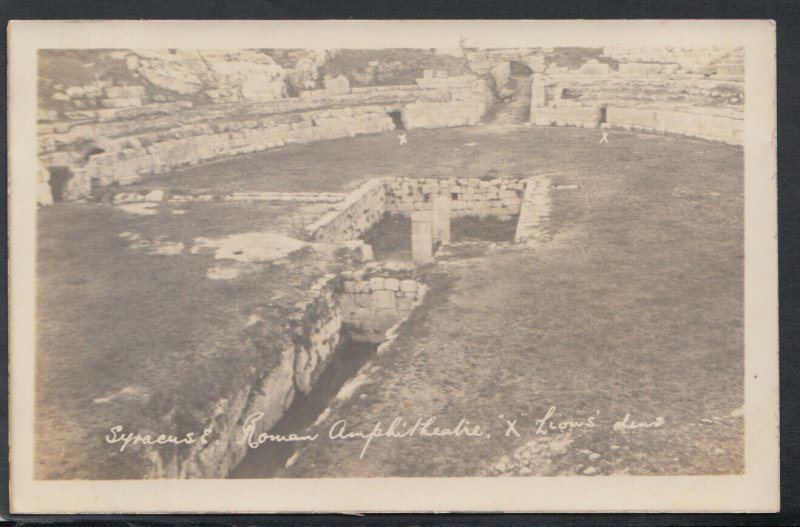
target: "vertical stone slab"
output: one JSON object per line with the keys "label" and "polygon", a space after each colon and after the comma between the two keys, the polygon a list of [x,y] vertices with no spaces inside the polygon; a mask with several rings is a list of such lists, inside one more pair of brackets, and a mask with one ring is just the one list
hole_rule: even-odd
{"label": "vertical stone slab", "polygon": [[444,244],[450,243],[450,229],[451,201],[449,195],[436,195],[433,200],[432,233],[432,237],[433,241],[438,241]]}
{"label": "vertical stone slab", "polygon": [[534,74],[533,77],[532,86],[531,109],[545,107],[547,103],[545,78],[539,74]]}
{"label": "vertical stone slab", "polygon": [[427,211],[417,211],[412,214],[412,258],[413,262],[421,264],[433,262],[433,256],[432,222],[431,213]]}
{"label": "vertical stone slab", "polygon": [[538,244],[550,240],[549,227],[549,218],[551,206],[551,199],[550,192],[551,182],[547,176],[530,178],[525,181],[525,188],[522,205],[521,205],[515,238],[515,243]]}
{"label": "vertical stone slab", "polygon": [[555,86],[553,105],[554,107],[558,107],[560,104],[563,96],[564,88],[563,84],[559,81]]}

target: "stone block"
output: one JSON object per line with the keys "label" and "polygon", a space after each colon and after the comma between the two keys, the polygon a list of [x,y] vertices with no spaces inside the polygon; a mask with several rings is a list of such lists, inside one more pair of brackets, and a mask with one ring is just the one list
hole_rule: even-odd
{"label": "stone block", "polygon": [[414,299],[413,297],[405,296],[404,297],[400,297],[396,299],[396,305],[398,310],[403,314],[405,314],[411,311],[413,307]]}
{"label": "stone block", "polygon": [[346,318],[351,316],[355,314],[356,305],[354,295],[350,294],[345,294],[340,296],[340,306],[343,313]]}
{"label": "stone block", "polygon": [[385,289],[384,286],[384,278],[380,277],[374,277],[369,280],[369,284],[370,288],[372,291],[376,291]]}
{"label": "stone block", "polygon": [[359,253],[359,257],[361,262],[368,262],[373,260],[374,256],[372,246],[368,244],[364,244],[360,249]]}
{"label": "stone block", "polygon": [[372,291],[372,305],[374,309],[396,309],[396,298],[393,291],[382,290]]}
{"label": "stone block", "polygon": [[340,75],[337,77],[324,79],[325,92],[329,95],[337,95],[350,93],[350,84],[348,79],[344,75]]}
{"label": "stone block", "polygon": [[579,71],[581,74],[594,75],[609,75],[609,65],[604,63],[599,63],[596,59],[591,59],[581,67]]}
{"label": "stone block", "polygon": [[372,302],[370,293],[357,293],[353,295],[354,297],[354,301],[356,306],[366,308],[370,307]]}
{"label": "stone block", "polygon": [[370,295],[355,295],[356,303],[356,307],[353,318],[354,320],[359,322],[359,325],[363,325],[363,321],[367,320],[371,317],[372,313],[371,305],[369,304],[362,305],[359,301],[359,297],[365,297],[369,300]]}
{"label": "stone block", "polygon": [[427,212],[417,211],[412,214],[412,260],[416,263],[429,263],[433,261],[433,250],[432,227],[431,213]]}
{"label": "stone block", "polygon": [[146,194],[144,200],[150,202],[158,202],[163,201],[165,193],[164,190],[158,189],[150,191]]}
{"label": "stone block", "polygon": [[408,279],[406,280],[402,280],[399,285],[400,287],[400,291],[405,292],[415,292],[417,288],[417,281]]}
{"label": "stone block", "polygon": [[400,285],[399,280],[394,278],[386,278],[384,281],[384,288],[389,291],[399,291]]}
{"label": "stone block", "polygon": [[450,242],[450,231],[451,201],[449,196],[436,196],[433,201],[432,230],[432,240],[446,244]]}

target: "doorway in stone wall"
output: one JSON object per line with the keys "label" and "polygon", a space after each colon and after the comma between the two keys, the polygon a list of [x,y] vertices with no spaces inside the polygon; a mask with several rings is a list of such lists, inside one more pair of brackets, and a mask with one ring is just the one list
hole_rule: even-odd
{"label": "doorway in stone wall", "polygon": [[[381,219],[360,237],[372,247],[375,259],[379,261],[412,261],[412,222],[410,216],[403,214],[391,214],[387,212]],[[492,215],[461,215],[451,218],[450,225],[450,244],[456,244],[466,242],[501,242],[510,243],[514,242],[519,216],[515,214],[508,217],[499,217]],[[440,246],[441,242],[434,241],[434,251]]]}
{"label": "doorway in stone wall", "polygon": [[497,101],[486,121],[503,124],[519,124],[528,122],[530,118],[531,92],[533,71],[527,64],[517,61],[508,61],[508,75],[503,84],[496,86],[496,94]]}
{"label": "doorway in stone wall", "polygon": [[397,130],[405,130],[405,126],[402,117],[402,112],[399,110],[394,110],[389,112],[388,111],[388,115],[392,120],[396,131]]}
{"label": "doorway in stone wall", "polygon": [[68,182],[74,177],[73,172],[66,166],[47,167],[50,175],[49,181],[53,202],[61,202],[65,200]]}

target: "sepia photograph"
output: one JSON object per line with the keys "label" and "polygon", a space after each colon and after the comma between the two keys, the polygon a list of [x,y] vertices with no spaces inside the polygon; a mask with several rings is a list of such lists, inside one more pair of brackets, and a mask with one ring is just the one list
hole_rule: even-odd
{"label": "sepia photograph", "polygon": [[[748,22],[773,42],[762,49],[734,31],[707,20],[708,42],[675,27],[667,40],[639,38],[648,23],[628,23],[628,40],[593,22],[591,39],[571,38],[582,30],[544,22],[547,38],[506,41],[502,24],[398,25],[398,38],[376,39],[381,24],[362,31],[369,44],[305,30],[300,23],[282,22],[292,35],[276,44],[262,37],[221,39],[218,31],[185,39],[113,38],[113,23],[94,22],[100,36],[86,43],[78,23],[41,23],[42,43],[25,44],[12,33],[12,82],[26,88],[36,112],[11,121],[11,133],[28,129],[11,175],[12,221],[30,230],[21,248],[12,225],[12,284],[24,273],[31,294],[12,315],[12,327],[27,323],[23,350],[12,337],[12,407],[12,433],[12,467],[35,489],[53,485],[134,485],[152,494],[190,480],[223,486],[257,482],[295,492],[318,481],[381,491],[381,485],[476,481],[483,485],[574,485],[588,492],[622,480],[630,489],[665,479],[702,485],[703,477],[731,477],[730,497],[753,491],[753,474],[762,471],[752,505],[731,501],[726,509],[772,507],[777,494],[777,360],[774,246],[774,161],[774,74],[774,27],[763,21]],[[122,512],[119,502],[85,492],[76,509]],[[251,495],[249,510],[301,510],[288,502],[259,501]],[[13,45],[36,59],[15,76]],[[564,494],[571,510],[594,510],[591,498]],[[368,510],[370,495],[360,495],[342,510]],[[550,509],[532,493],[518,510]],[[433,507],[412,499],[389,510]],[[364,28],[332,23],[339,34]],[[309,499],[308,511],[331,508]],[[767,56],[759,72],[747,68]],[[665,499],[663,509],[684,507]]]}

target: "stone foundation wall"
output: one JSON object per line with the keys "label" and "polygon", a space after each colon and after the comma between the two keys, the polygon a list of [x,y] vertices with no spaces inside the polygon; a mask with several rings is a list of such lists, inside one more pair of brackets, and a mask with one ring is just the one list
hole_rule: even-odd
{"label": "stone foundation wall", "polygon": [[556,108],[548,107],[536,108],[531,110],[531,122],[536,125],[543,126],[575,126],[592,128],[600,125],[598,118],[598,109],[591,107],[560,107]]}
{"label": "stone foundation wall", "polygon": [[342,285],[341,306],[344,321],[354,339],[369,342],[382,342],[387,329],[409,316],[414,307],[416,301],[420,300],[424,292],[424,286],[412,278],[402,278],[377,276],[367,279],[359,279],[345,280]]}
{"label": "stone foundation wall", "polygon": [[477,102],[474,106],[458,102],[440,104],[430,103],[413,103],[405,106],[402,114],[406,129],[431,128],[451,127],[477,124],[485,111]]}
{"label": "stone foundation wall", "polygon": [[[70,197],[77,199],[88,194],[92,187],[101,187],[116,183],[125,185],[179,168],[237,155],[259,151],[294,143],[302,143],[392,130],[394,126],[383,105],[362,107],[300,113],[278,119],[249,120],[229,124],[221,131],[211,124],[195,125],[190,129],[170,132],[161,140],[158,134],[152,137],[135,137],[99,144],[109,150],[90,157],[87,162],[79,165],[72,157],[56,154],[42,156],[43,164],[72,166],[76,190]],[[150,140],[159,140],[150,145]]]}
{"label": "stone foundation wall", "polygon": [[253,364],[254,379],[229,396],[218,401],[204,416],[203,429],[212,428],[214,441],[207,445],[196,444],[182,451],[180,457],[163,448],[148,448],[143,455],[149,461],[148,478],[223,478],[245,456],[249,447],[243,443],[242,423],[250,415],[257,412],[264,414],[258,424],[258,433],[269,430],[284,414],[293,402],[295,394],[309,392],[332,358],[339,341],[344,318],[340,302],[342,278],[329,273],[313,284],[305,299],[297,304],[295,312],[288,316],[284,334],[276,342],[270,338],[270,349],[279,350],[279,355],[262,374],[259,370],[263,365]]}
{"label": "stone foundation wall", "polygon": [[180,168],[237,155],[255,152],[291,144],[384,132],[396,129],[389,112],[400,111],[405,128],[421,128],[472,125],[477,123],[491,103],[491,93],[485,81],[474,77],[420,79],[418,86],[387,86],[355,89],[352,93],[332,94],[327,90],[312,90],[305,96],[260,103],[217,103],[200,106],[184,101],[116,109],[99,109],[65,112],[58,121],[41,121],[39,125],[39,160],[44,167],[65,166],[71,171],[73,180],[63,200],[83,199],[95,188],[115,184],[125,185]]}
{"label": "stone foundation wall", "polygon": [[536,177],[525,180],[525,191],[515,234],[515,243],[523,243],[532,244],[545,242],[550,239],[550,234],[548,229],[551,206],[551,183],[550,178],[546,177]]}
{"label": "stone foundation wall", "polygon": [[308,393],[333,358],[344,326],[355,340],[379,343],[386,340],[387,331],[408,317],[424,296],[426,286],[412,277],[409,271],[396,273],[392,276],[370,276],[361,271],[325,275],[312,286],[307,297],[297,305],[296,311],[289,316],[284,340],[272,345],[283,350],[275,365],[264,376],[217,403],[203,426],[214,429],[214,438],[221,440],[207,445],[196,444],[185,450],[182,457],[168,455],[165,448],[149,448],[144,455],[149,462],[148,478],[223,478],[243,459],[249,448],[242,440],[244,436],[242,426],[247,417],[257,412],[262,413],[255,436],[270,429],[288,410],[297,392]]}
{"label": "stone foundation wall", "polygon": [[336,210],[329,212],[312,224],[306,227],[306,237],[310,240],[333,243],[357,239],[382,218],[385,210],[386,196],[384,181],[379,178],[373,178],[364,183],[356,190],[348,195],[345,200],[336,206]]}
{"label": "stone foundation wall", "polygon": [[547,68],[546,72],[534,72],[531,97],[531,123],[538,125],[597,127],[616,127],[636,130],[679,134],[742,145],[742,127],[744,108],[744,53],[742,49],[688,49],[668,48],[604,48],[602,58],[618,62],[614,66],[592,59],[577,68]]}
{"label": "stone foundation wall", "polygon": [[435,178],[391,178],[386,181],[386,197],[385,210],[390,213],[410,215],[415,211],[433,211],[433,199],[437,196],[444,196],[450,199],[450,210],[453,217],[473,215],[482,216],[496,216],[500,218],[507,218],[519,214],[524,188],[522,181],[509,178],[500,178],[489,180],[462,178],[439,179]]}
{"label": "stone foundation wall", "polygon": [[442,77],[428,76],[417,80],[418,87],[426,90],[443,91],[448,93],[448,100],[442,103],[414,102],[404,106],[402,116],[406,129],[449,127],[477,124],[493,102],[491,91],[485,80],[474,77]]}
{"label": "stone foundation wall", "polygon": [[744,121],[742,115],[721,112],[701,111],[681,111],[653,110],[630,108],[607,108],[607,127],[637,130],[651,132],[671,133],[717,141],[721,141],[729,144],[740,145],[744,143]]}
{"label": "stone foundation wall", "polygon": [[294,385],[301,393],[308,393],[324,369],[339,342],[341,326],[343,319],[338,297],[339,281],[335,275],[326,275],[312,287],[312,296],[289,320],[289,331],[295,346]]}
{"label": "stone foundation wall", "polygon": [[169,459],[162,459],[163,448],[153,449],[147,454],[152,463],[147,478],[223,478],[243,459],[249,448],[242,440],[243,436],[242,423],[249,415],[260,411],[264,416],[259,423],[267,431],[283,416],[293,401],[297,389],[295,383],[295,366],[296,346],[286,339],[277,366],[270,370],[264,378],[245,386],[229,397],[218,401],[204,425],[214,430],[214,437],[221,440],[205,445],[195,444],[177,464],[177,458]]}

